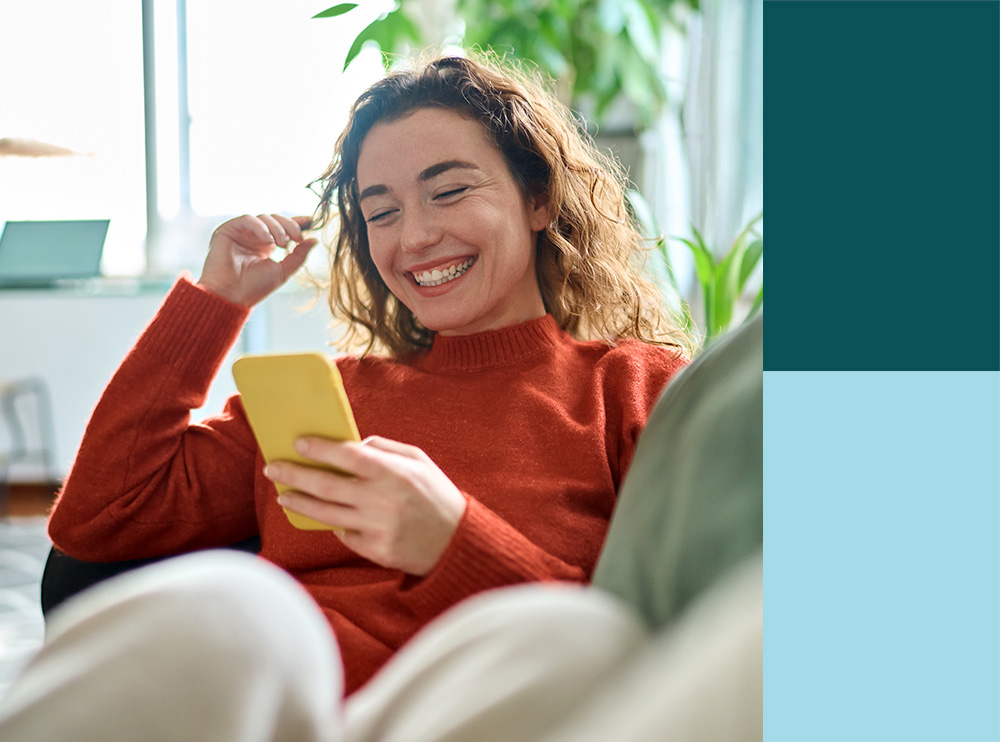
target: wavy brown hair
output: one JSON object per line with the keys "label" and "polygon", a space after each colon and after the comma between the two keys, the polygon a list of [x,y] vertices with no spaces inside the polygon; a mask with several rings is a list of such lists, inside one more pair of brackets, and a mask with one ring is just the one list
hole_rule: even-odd
{"label": "wavy brown hair", "polygon": [[348,329],[341,346],[363,345],[365,354],[380,346],[401,357],[429,348],[434,335],[386,287],[371,257],[366,226],[358,202],[357,167],[362,142],[375,124],[397,120],[419,108],[446,108],[480,122],[488,132],[525,196],[547,196],[551,223],[538,235],[536,273],[545,308],[565,331],[579,340],[634,338],[692,353],[691,339],[674,320],[662,294],[642,273],[639,263],[647,248],[624,201],[626,178],[614,159],[601,153],[570,113],[540,81],[494,56],[481,55],[476,58],[442,56],[418,64],[414,69],[394,72],[370,87],[354,104],[330,166],[313,185],[322,184],[322,196],[311,226],[322,229],[339,218],[337,239],[332,243],[328,301],[335,318],[345,321]]}

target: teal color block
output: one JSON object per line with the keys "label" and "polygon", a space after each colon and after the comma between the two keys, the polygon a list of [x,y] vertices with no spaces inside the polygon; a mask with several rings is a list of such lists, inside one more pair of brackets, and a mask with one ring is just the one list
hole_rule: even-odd
{"label": "teal color block", "polygon": [[1000,739],[1000,372],[764,372],[765,607],[764,738],[767,742],[928,740],[953,742]]}
{"label": "teal color block", "polygon": [[766,287],[769,320],[765,352],[766,370],[1000,370],[1000,3],[993,1],[888,1],[844,2],[767,0],[764,5],[764,80],[765,192],[768,240]]}

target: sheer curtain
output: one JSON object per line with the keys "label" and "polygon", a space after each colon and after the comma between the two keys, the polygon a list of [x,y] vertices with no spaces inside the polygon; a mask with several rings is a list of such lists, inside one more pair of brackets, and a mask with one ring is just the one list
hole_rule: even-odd
{"label": "sheer curtain", "polygon": [[691,25],[691,47],[688,101],[683,116],[690,170],[691,194],[691,218],[708,243],[720,250],[726,249],[748,221],[763,209],[763,0],[705,0],[700,18],[696,17]]}
{"label": "sheer curtain", "polygon": [[[643,187],[664,235],[689,237],[692,223],[717,253],[725,252],[746,223],[763,209],[763,0],[702,0],[701,13],[687,13],[681,19],[686,32],[665,28],[662,71],[668,83],[671,100],[656,126],[642,136],[648,160]],[[693,278],[693,262],[686,247],[676,242],[670,242],[671,259],[683,293],[689,293]]]}

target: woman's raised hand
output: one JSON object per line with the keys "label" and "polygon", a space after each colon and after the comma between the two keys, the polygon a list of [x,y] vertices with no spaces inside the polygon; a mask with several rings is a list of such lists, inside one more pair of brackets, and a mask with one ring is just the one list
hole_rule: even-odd
{"label": "woman's raised hand", "polygon": [[[304,238],[301,228],[311,221],[308,217],[290,218],[275,214],[269,215],[263,214],[258,216],[245,215],[229,220],[218,227],[212,236],[207,257],[198,283],[206,289],[235,303],[250,306],[255,305],[283,284],[304,262],[310,250],[318,241],[314,238]],[[279,262],[270,258],[277,247],[288,248],[294,242],[294,246]]]}
{"label": "woman's raised hand", "polygon": [[420,448],[372,435],[363,442],[336,442],[319,438],[303,438],[296,442],[296,449],[306,458],[335,467],[349,476],[286,461],[274,462],[264,472],[272,480],[292,487],[278,501],[288,509],[343,530],[338,537],[357,554],[383,566],[422,576],[432,570],[452,539],[466,506],[465,496]]}

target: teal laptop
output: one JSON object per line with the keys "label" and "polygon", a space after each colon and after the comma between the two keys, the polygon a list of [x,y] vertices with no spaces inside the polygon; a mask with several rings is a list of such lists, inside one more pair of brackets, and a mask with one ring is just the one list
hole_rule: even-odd
{"label": "teal laptop", "polygon": [[46,288],[56,286],[61,282],[101,277],[100,264],[110,220],[97,220],[35,221],[7,221],[0,237],[0,288]]}

